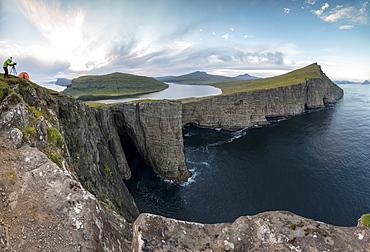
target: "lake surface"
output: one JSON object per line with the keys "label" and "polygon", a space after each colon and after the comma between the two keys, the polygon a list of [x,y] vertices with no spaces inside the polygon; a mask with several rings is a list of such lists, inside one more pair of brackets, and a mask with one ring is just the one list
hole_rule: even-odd
{"label": "lake surface", "polygon": [[204,85],[195,85],[171,83],[165,83],[169,85],[167,89],[157,92],[129,97],[120,99],[114,99],[96,100],[95,102],[110,104],[111,103],[116,103],[132,101],[137,100],[148,99],[152,99],[156,100],[161,99],[180,99],[194,97],[202,97],[209,96],[218,95],[222,93],[221,89],[212,86]]}
{"label": "lake surface", "polygon": [[340,85],[345,91],[344,97],[334,106],[317,111],[310,111],[302,115],[278,122],[272,126],[230,131],[202,129],[188,126],[184,131],[185,156],[188,168],[193,172],[193,176],[188,183],[181,185],[172,184],[156,176],[139,156],[130,156],[129,162],[133,170],[133,176],[127,184],[136,201],[140,211],[158,214],[168,217],[205,223],[232,222],[241,215],[251,215],[270,210],[287,210],[305,217],[340,226],[355,226],[359,217],[366,212],[370,214],[370,85]]}

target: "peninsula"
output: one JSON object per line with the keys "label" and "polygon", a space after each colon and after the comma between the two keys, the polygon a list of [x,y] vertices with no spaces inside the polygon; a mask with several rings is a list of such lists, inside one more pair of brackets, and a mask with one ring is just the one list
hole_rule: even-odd
{"label": "peninsula", "polygon": [[128,145],[140,154],[159,176],[179,182],[187,181],[191,175],[184,162],[182,127],[189,123],[208,128],[219,127],[226,129],[247,127],[257,124],[268,124],[269,117],[299,114],[310,108],[319,108],[335,102],[343,96],[343,90],[330,81],[316,63],[275,79],[247,81],[216,84],[224,91],[222,95],[192,100],[131,102],[96,108],[89,107],[84,103],[73,98],[41,87],[29,81],[13,77],[9,79],[0,79],[0,191],[2,199],[0,206],[3,211],[0,217],[0,248],[5,250],[32,251],[152,251],[160,250],[189,251],[268,251],[275,248],[284,251],[299,249],[310,251],[310,247],[319,250],[367,251],[370,241],[370,229],[366,227],[369,218],[364,218],[359,227],[342,228],[310,220],[288,212],[279,211],[241,217],[233,223],[206,225],[175,220],[153,215],[140,214],[133,198],[128,191],[124,181],[132,177],[123,146]]}
{"label": "peninsula", "polygon": [[168,88],[168,85],[162,82],[149,77],[120,73],[117,72],[105,75],[82,76],[72,80],[71,84],[61,93],[73,96],[81,100],[88,100],[111,99],[120,98],[128,96],[148,93],[160,91]]}

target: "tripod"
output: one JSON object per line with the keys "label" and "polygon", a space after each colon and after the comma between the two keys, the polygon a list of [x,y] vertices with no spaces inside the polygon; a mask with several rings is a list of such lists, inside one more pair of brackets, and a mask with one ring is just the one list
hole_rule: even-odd
{"label": "tripod", "polygon": [[17,76],[17,72],[14,64],[12,67],[11,65],[10,74],[14,73],[12,74],[15,76]]}

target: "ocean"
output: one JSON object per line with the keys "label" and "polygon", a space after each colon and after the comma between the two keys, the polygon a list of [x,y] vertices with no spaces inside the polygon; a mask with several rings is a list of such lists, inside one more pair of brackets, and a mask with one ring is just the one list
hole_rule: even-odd
{"label": "ocean", "polygon": [[238,216],[253,215],[265,211],[286,210],[308,218],[340,226],[355,226],[359,217],[363,214],[370,212],[370,85],[345,84],[340,86],[345,92],[344,97],[335,104],[324,109],[310,110],[301,115],[288,118],[276,118],[269,126],[249,128],[232,131],[216,129],[204,129],[188,126],[183,129],[186,163],[194,175],[186,184],[178,185],[165,180],[153,173],[138,154],[129,156],[129,162],[133,172],[132,178],[126,182],[141,212],[147,212],[183,220],[205,223],[233,222]]}

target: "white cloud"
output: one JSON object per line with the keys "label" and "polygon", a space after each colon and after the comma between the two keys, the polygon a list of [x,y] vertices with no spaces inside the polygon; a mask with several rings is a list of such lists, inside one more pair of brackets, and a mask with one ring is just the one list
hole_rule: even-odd
{"label": "white cloud", "polygon": [[249,38],[253,37],[253,36],[245,34],[243,37],[244,38]]}
{"label": "white cloud", "polygon": [[230,38],[229,37],[229,35],[227,34],[220,36],[226,39]]}
{"label": "white cloud", "polygon": [[316,10],[312,10],[313,13],[319,16],[323,14],[322,13],[330,6],[328,5],[330,4],[326,3],[320,8],[322,9],[318,10],[314,11]]}
{"label": "white cloud", "polygon": [[[362,3],[360,8],[357,8],[353,6],[349,6],[345,7],[341,5],[336,6],[328,12],[326,14],[326,10],[329,8],[329,4],[325,3],[321,8],[320,10],[313,10],[312,12],[318,16],[319,18],[325,22],[332,22],[332,23],[341,21],[342,20],[352,24],[367,24],[368,20],[366,8],[368,4],[368,2]],[[339,26],[342,27],[348,27],[346,26]],[[347,29],[349,28],[345,28],[343,29]]]}
{"label": "white cloud", "polygon": [[306,0],[305,2],[309,4],[313,5],[319,0]]}
{"label": "white cloud", "polygon": [[323,21],[328,22],[336,22],[341,19],[346,18],[350,18],[352,14],[354,11],[354,7],[349,7],[343,8],[343,6],[337,6],[329,13],[331,14],[324,15],[321,17],[320,17]]}
{"label": "white cloud", "polygon": [[290,8],[284,8],[284,13],[288,13],[287,14],[290,12]]}
{"label": "white cloud", "polygon": [[178,51],[181,51],[186,49],[192,46],[193,44],[188,42],[182,41],[175,41],[175,47],[172,47]]}
{"label": "white cloud", "polygon": [[[18,4],[19,8],[23,14],[34,26],[49,42],[48,46],[43,46],[42,53],[44,54],[39,56],[39,59],[45,58],[50,61],[55,60],[66,61],[71,62],[70,69],[78,71],[91,69],[102,66],[107,64],[105,43],[97,43],[97,38],[101,39],[98,34],[100,27],[88,27],[85,21],[86,13],[82,8],[71,9],[63,9],[59,1],[48,1],[24,0],[19,0]],[[37,55],[37,51],[32,52]]]}
{"label": "white cloud", "polygon": [[355,26],[351,25],[343,25],[338,28],[339,29],[351,29]]}
{"label": "white cloud", "polygon": [[231,26],[230,29],[233,33],[234,30],[234,27]]}

